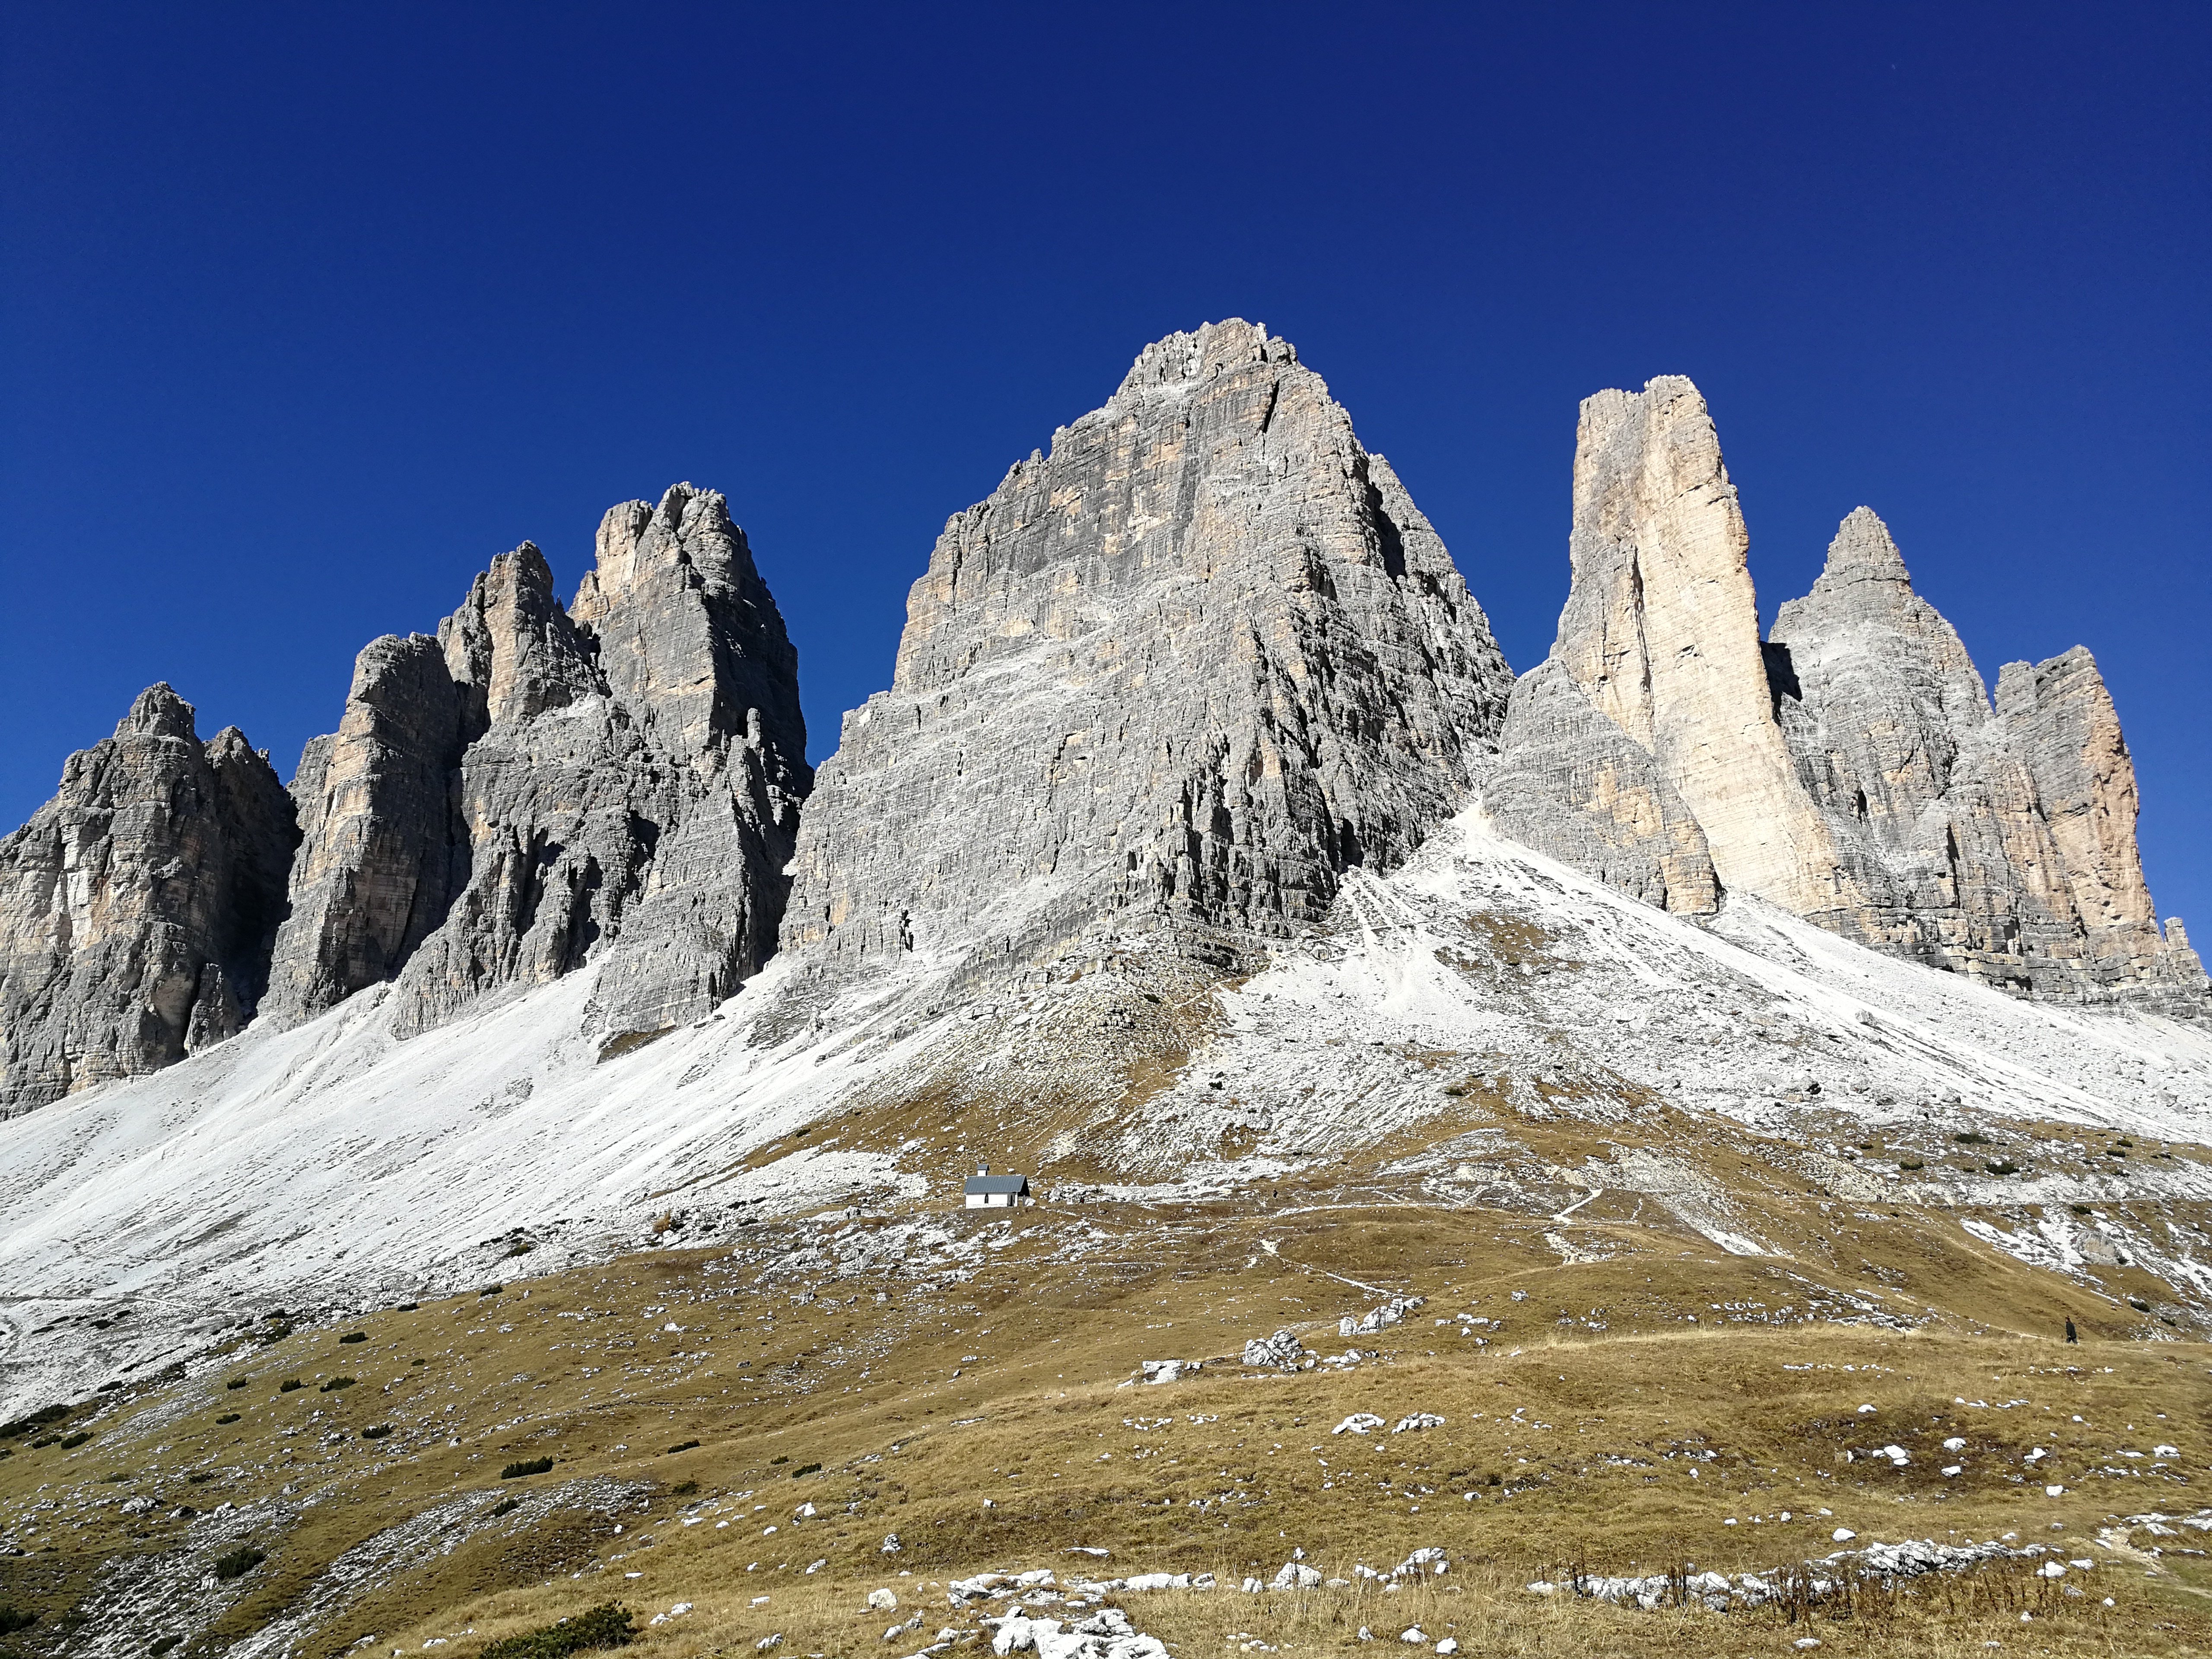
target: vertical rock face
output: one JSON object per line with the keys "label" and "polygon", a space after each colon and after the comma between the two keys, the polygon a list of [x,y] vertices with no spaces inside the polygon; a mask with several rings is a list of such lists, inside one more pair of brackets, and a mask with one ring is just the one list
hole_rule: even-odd
{"label": "vertical rock face", "polygon": [[397,979],[395,1026],[404,1033],[441,1022],[499,988],[543,982],[606,954],[599,992],[604,1018],[629,1029],[654,1029],[702,1012],[759,968],[774,946],[799,803],[809,786],[793,647],[721,495],[677,485],[657,504],[629,502],[609,511],[574,612],[562,608],[542,554],[529,544],[496,559],[435,638],[382,639],[363,651],[338,734],[311,744],[294,784],[307,836],[293,874],[293,915],[278,945],[272,1012],[302,1018],[380,981]]}
{"label": "vertical rock face", "polygon": [[443,918],[453,891],[456,854],[450,782],[465,742],[461,700],[437,641],[420,635],[376,639],[360,652],[338,732],[310,743],[292,784],[303,840],[290,875],[290,909],[274,951],[267,1009],[281,1019],[310,1015],[392,975]]}
{"label": "vertical rock face", "polygon": [[1843,877],[1828,830],[1798,786],[1791,757],[1770,704],[1745,524],[1705,401],[1687,379],[1662,376],[1638,394],[1605,391],[1583,402],[1577,435],[1571,552],[1571,586],[1551,656],[1595,708],[1644,750],[1701,828],[1721,887],[1756,894],[1802,914],[1823,914],[1843,899]]}
{"label": "vertical rock face", "polygon": [[1365,453],[1322,380],[1261,328],[1232,319],[1148,347],[1107,404],[1054,434],[1050,452],[1017,464],[989,498],[950,520],[910,598],[892,687],[850,714],[807,809],[783,939],[843,965],[914,951],[977,972],[1014,971],[1099,925],[1183,923],[1255,935],[1282,935],[1320,920],[1346,868],[1396,864],[1454,805],[1497,734],[1510,675],[1450,557],[1382,459]]}
{"label": "vertical rock face", "polygon": [[1576,465],[1571,588],[1550,659],[1516,684],[1484,802],[1502,830],[1648,901],[1690,914],[1713,909],[1723,891],[1751,892],[1863,942],[2025,993],[2071,1000],[2128,1000],[2192,1013],[2206,1005],[2204,975],[2181,932],[2162,938],[2139,868],[2133,771],[2110,698],[2086,650],[2002,672],[1995,709],[1958,634],[1917,594],[1887,526],[1863,507],[1843,520],[1811,592],[1781,606],[1771,638],[1760,641],[1744,526],[1705,404],[1687,380],[1666,377],[1635,394],[1604,392],[1583,404]]}
{"label": "vertical rock face", "polygon": [[263,992],[295,835],[290,803],[270,764],[232,727],[203,745],[197,738],[192,708],[164,684],[143,692],[111,738],[69,757],[57,796],[0,846],[0,1112],[33,1107],[95,1082],[149,1072],[234,1034],[252,1014]]}

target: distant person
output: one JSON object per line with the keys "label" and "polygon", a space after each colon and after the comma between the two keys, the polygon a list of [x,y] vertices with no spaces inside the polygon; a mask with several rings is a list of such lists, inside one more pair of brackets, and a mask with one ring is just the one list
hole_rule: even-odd
{"label": "distant person", "polygon": [[2065,1319],[2064,1328],[2065,1333],[2065,1341],[2069,1344],[2077,1342],[2077,1334],[2074,1322],[2069,1316]]}

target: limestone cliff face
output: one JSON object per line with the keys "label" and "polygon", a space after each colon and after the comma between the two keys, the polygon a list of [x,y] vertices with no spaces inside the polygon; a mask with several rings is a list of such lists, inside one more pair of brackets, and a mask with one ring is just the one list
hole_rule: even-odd
{"label": "limestone cliff face", "polygon": [[1844,520],[1811,593],[1781,606],[1772,635],[1778,711],[1806,783],[1858,876],[1866,902],[1848,929],[1870,942],[2014,989],[2072,1001],[2134,1000],[2194,1012],[2203,1002],[2203,970],[2185,940],[2163,938],[2140,869],[2134,772],[2112,702],[2089,653],[2080,647],[2040,665],[2009,664],[2000,673],[1995,710],[1954,629],[1914,592],[1901,555],[1880,518],[1862,507]]}
{"label": "limestone cliff face", "polygon": [[1583,404],[1576,465],[1571,591],[1551,657],[1515,685],[1498,761],[1484,781],[1485,805],[1502,830],[1650,902],[1692,914],[1713,909],[1725,891],[1752,892],[1864,943],[2028,994],[2076,1001],[2130,1000],[2195,1013],[2206,1006],[2204,976],[2183,934],[2161,936],[2139,868],[2133,771],[2110,698],[2086,651],[2003,671],[1995,708],[1957,632],[1917,593],[1887,526],[1863,507],[1843,520],[1811,592],[1782,605],[1770,639],[1760,641],[1743,522],[1706,407],[1688,380],[1664,377],[1636,393],[1603,392]]}
{"label": "limestone cliff face", "polygon": [[1510,677],[1484,617],[1433,530],[1289,343],[1234,319],[1148,347],[1106,405],[1054,434],[1051,449],[1016,465],[989,498],[950,520],[910,598],[892,686],[850,714],[807,808],[783,939],[834,965],[896,959],[908,951],[974,972],[1017,972],[1099,926],[1192,925],[1248,936],[1285,935],[1319,921],[1350,866],[1395,865],[1456,802],[1498,730]]}
{"label": "limestone cliff face", "polygon": [[609,511],[599,533],[599,560],[570,612],[553,595],[550,568],[533,544],[498,557],[434,639],[380,640],[364,650],[338,734],[311,744],[294,784],[307,837],[293,874],[293,915],[278,945],[272,1012],[305,1018],[373,983],[397,979],[395,1025],[404,1033],[442,1022],[500,988],[543,982],[604,955],[602,1018],[622,1029],[655,1029],[703,1012],[758,969],[774,947],[799,805],[809,786],[793,647],[721,495],[678,484],[657,504],[629,502]]}
{"label": "limestone cliff face", "polygon": [[149,1072],[234,1034],[252,1015],[264,988],[295,834],[290,803],[269,763],[230,727],[204,744],[197,738],[192,708],[164,684],[143,692],[112,737],[68,758],[57,796],[0,846],[0,1114],[41,1104],[96,1082]]}
{"label": "limestone cliff face", "polygon": [[1694,914],[1712,909],[1721,889],[1755,893],[1801,914],[1823,915],[1850,902],[1850,884],[1827,827],[1804,793],[1771,704],[1743,520],[1704,399],[1686,379],[1662,376],[1638,393],[1603,391],[1583,403],[1574,469],[1570,591],[1549,659],[1515,689],[1505,759],[1486,787],[1486,805],[1504,830],[1668,908]]}

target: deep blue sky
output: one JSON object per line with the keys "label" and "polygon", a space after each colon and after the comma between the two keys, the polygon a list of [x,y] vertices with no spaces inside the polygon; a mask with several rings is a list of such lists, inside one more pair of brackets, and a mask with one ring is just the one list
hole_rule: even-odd
{"label": "deep blue sky", "polygon": [[1808,585],[1839,516],[1870,502],[1984,669],[2088,643],[2114,688],[2142,777],[2146,860],[2162,908],[2212,921],[2208,541],[2212,541],[2212,26],[2205,6],[653,8],[9,4],[0,24],[0,817],[18,823],[52,791],[64,753],[104,736],[142,685],[166,678],[198,707],[203,734],[234,721],[289,775],[303,740],[335,725],[356,650],[375,633],[432,629],[492,554],[532,538],[572,588],[605,507],[686,478],[727,491],[798,641],[816,757],[835,744],[839,712],[887,683],[905,595],[944,520],[1111,389],[1145,342],[1237,313],[1294,339],[1442,530],[1519,669],[1541,658],[1562,599],[1574,411],[1588,392],[1685,372],[1707,392],[1747,510],[1765,611]]}

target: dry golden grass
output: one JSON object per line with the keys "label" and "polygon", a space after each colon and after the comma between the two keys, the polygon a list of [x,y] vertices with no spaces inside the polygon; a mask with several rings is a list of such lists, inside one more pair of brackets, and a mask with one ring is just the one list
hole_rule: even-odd
{"label": "dry golden grass", "polygon": [[[906,1655],[941,1627],[978,1628],[945,1605],[944,1583],[979,1571],[1084,1566],[1073,1545],[1110,1549],[1107,1571],[1272,1575],[1295,1547],[1354,1588],[1294,1594],[1164,1592],[1121,1597],[1133,1620],[1183,1654],[1349,1649],[1361,1624],[1390,1641],[1411,1624],[1472,1654],[1779,1654],[1803,1632],[1771,1613],[1620,1610],[1522,1588],[1572,1571],[1762,1570],[1834,1550],[1828,1534],[2063,1542],[2094,1594],[2031,1607],[2026,1567],[1999,1567],[1809,1626],[1826,1654],[2063,1653],[2185,1655],[2212,1642],[2212,1579],[2192,1558],[2132,1559],[2094,1541],[2116,1515],[2198,1508],[2212,1468],[2203,1346],[2100,1340],[2090,1300],[1915,1218],[1875,1228],[1778,1188],[1767,1200],[1803,1241],[1794,1259],[1719,1257],[1700,1241],[1625,1220],[1586,1231],[1621,1254],[1567,1267],[1522,1217],[1319,1200],[1309,1213],[1254,1217],[1227,1206],[1020,1213],[1028,1237],[981,1255],[969,1282],[820,1278],[805,1302],[720,1251],[661,1251],[240,1350],[220,1370],[144,1391],[99,1420],[92,1443],[0,1462],[0,1522],[35,1547],[0,1580],[51,1613],[94,1589],[117,1556],[189,1556],[196,1522],[161,1519],[172,1504],[265,1502],[267,1561],[216,1626],[177,1654],[192,1659],[301,1601],[341,1552],[458,1495],[562,1494],[542,1516],[467,1526],[452,1547],[391,1573],[325,1620],[305,1652],[336,1656],[358,1642],[462,1659],[489,1640],[618,1596],[645,1615],[693,1606],[641,1638],[639,1658],[742,1650],[781,1632],[786,1653]],[[1381,1353],[1353,1370],[1249,1378],[1224,1361],[1248,1336],[1294,1325],[1319,1352],[1341,1351],[1333,1322],[1390,1290],[1431,1298],[1413,1320],[1359,1344]],[[1802,1322],[1810,1296],[1870,1283],[1817,1257],[1820,1240],[1880,1268],[1885,1307],[1939,1311],[1918,1331]],[[1388,1568],[1432,1543],[1455,1563],[1443,1581],[1382,1594],[1349,1568]],[[883,1584],[926,1621],[907,1644],[884,1644],[864,1595]],[[1165,1387],[1120,1386],[1143,1358],[1209,1358],[1207,1372]],[[1349,1413],[1445,1418],[1407,1434],[1331,1434]],[[2070,1307],[2093,1337],[2072,1348],[2038,1334]],[[1504,1325],[1484,1341],[1433,1320],[1466,1310]],[[2163,1440],[2184,1446],[2177,1468],[2118,1455]],[[1906,1469],[1844,1454],[1893,1442],[1913,1454]],[[505,1463],[553,1456],[550,1474],[501,1482]],[[137,1493],[161,1505],[134,1518],[106,1501]],[[953,1214],[945,1226],[978,1233],[1002,1218]],[[325,1395],[314,1384],[343,1371],[361,1385]],[[1941,1441],[1967,1439],[1951,1479]],[[1072,1260],[1076,1223],[1099,1234]]]}

